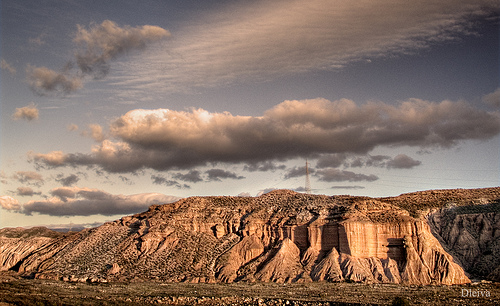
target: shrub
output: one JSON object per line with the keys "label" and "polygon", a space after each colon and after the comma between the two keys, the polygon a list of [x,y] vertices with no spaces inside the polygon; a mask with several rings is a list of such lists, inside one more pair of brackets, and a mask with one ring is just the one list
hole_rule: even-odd
{"label": "shrub", "polygon": [[406,298],[398,296],[399,297],[395,297],[391,305],[394,306],[409,306],[410,304],[408,300]]}

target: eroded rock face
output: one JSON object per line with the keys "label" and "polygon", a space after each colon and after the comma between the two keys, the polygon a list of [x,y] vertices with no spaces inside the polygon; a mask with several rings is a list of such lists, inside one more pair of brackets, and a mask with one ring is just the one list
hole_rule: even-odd
{"label": "eroded rock face", "polygon": [[10,269],[19,269],[19,265],[22,261],[25,258],[35,251],[49,247],[56,239],[63,235],[45,228],[36,227],[27,230],[20,228],[8,228],[0,230],[0,271],[6,271]]}
{"label": "eroded rock face", "polygon": [[33,252],[49,244],[54,239],[45,237],[36,237],[28,239],[16,238],[10,238],[0,237],[0,271],[6,271],[12,268],[16,267],[17,264]]}
{"label": "eroded rock face", "polygon": [[440,240],[447,251],[454,256],[466,271],[475,277],[489,279],[495,281],[500,281],[500,202],[497,200],[487,204],[479,203],[462,206],[451,205],[441,209],[432,211],[428,216],[428,221],[432,229],[435,236]]}
{"label": "eroded rock face", "polygon": [[[299,194],[288,190],[279,190],[255,198],[241,197],[192,197],[170,204],[153,206],[146,212],[107,223],[99,227],[51,240],[42,246],[35,245],[32,251],[24,253],[3,267],[40,278],[54,278],[83,281],[104,281],[146,279],[166,281],[214,282],[255,281],[294,282],[349,280],[372,283],[387,282],[413,284],[453,284],[469,282],[462,269],[444,249],[432,234],[426,220],[411,217],[408,212],[393,205],[375,199],[345,196],[327,196]],[[12,258],[13,249],[4,247],[10,243],[1,240],[1,258]]]}

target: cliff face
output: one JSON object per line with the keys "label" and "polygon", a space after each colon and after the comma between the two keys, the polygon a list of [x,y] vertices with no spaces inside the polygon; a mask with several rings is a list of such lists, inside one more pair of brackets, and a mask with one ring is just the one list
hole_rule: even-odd
{"label": "cliff face", "polygon": [[23,259],[27,257],[32,253],[37,251],[51,244],[54,240],[62,235],[56,232],[40,227],[37,227],[26,230],[21,228],[9,228],[0,230],[0,271],[6,271],[13,268],[17,268],[17,266]]}
{"label": "cliff face", "polygon": [[[470,282],[463,270],[443,248],[433,235],[426,220],[411,217],[407,211],[375,199],[344,196],[305,195],[285,190],[279,190],[255,198],[239,197],[192,197],[170,204],[153,206],[146,212],[104,224],[100,227],[61,237],[48,238],[35,245],[29,241],[8,241],[15,238],[1,238],[0,249],[2,261],[2,269],[13,269],[23,274],[41,278],[60,278],[65,280],[98,281],[149,279],[166,281],[215,282],[260,281],[288,282],[349,280],[370,283],[385,282],[415,284],[453,284]],[[29,250],[19,253],[11,246],[16,243]]]}
{"label": "cliff face", "polygon": [[442,243],[445,248],[460,262],[462,266],[467,272],[476,277],[489,279],[495,281],[500,281],[500,203],[498,200],[487,204],[481,204],[461,206],[451,205],[448,207],[433,211],[428,217],[429,223],[435,235]]}

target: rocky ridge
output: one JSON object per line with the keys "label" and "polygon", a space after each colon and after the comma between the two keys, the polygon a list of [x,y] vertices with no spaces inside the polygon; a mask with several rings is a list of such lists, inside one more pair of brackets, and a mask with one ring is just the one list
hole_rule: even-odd
{"label": "rocky ridge", "polygon": [[[364,197],[308,195],[286,190],[279,190],[257,197],[191,197],[169,204],[152,206],[147,212],[125,217],[93,229],[52,237],[34,237],[27,239],[8,237],[0,232],[0,261],[2,270],[14,270],[23,275],[39,278],[61,279],[69,281],[127,281],[154,280],[172,282],[217,282],[260,281],[269,282],[351,281],[370,283],[441,284],[470,283],[462,268],[442,246],[443,236],[433,236],[439,222],[431,222],[433,231],[425,218],[401,208],[408,198],[399,201],[395,198],[375,199]],[[485,203],[500,198],[500,188],[492,188],[487,198],[483,196],[486,191],[469,191]]]}

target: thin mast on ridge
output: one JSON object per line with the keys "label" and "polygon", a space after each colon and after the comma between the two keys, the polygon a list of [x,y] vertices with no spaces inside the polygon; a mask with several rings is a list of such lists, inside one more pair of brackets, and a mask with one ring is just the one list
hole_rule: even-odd
{"label": "thin mast on ridge", "polygon": [[305,188],[305,193],[307,194],[311,194],[311,187],[309,173],[309,168],[308,166],[309,164],[306,158],[306,171]]}

